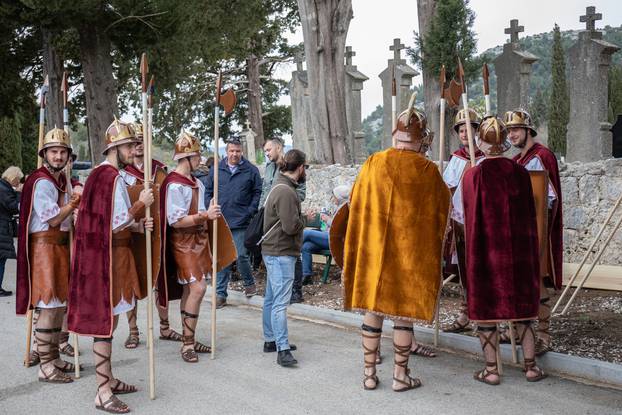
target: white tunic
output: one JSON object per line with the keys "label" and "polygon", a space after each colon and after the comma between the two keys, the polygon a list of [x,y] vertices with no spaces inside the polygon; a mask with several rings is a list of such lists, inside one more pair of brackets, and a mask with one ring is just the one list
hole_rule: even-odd
{"label": "white tunic", "polygon": [[119,172],[120,176],[124,179],[125,183],[129,186],[132,186],[136,184],[138,182],[137,181],[136,177],[128,173],[124,170],[120,170]]}
{"label": "white tunic", "polygon": [[[450,189],[456,189],[452,197],[452,209],[451,218],[459,223],[464,224],[464,214],[462,194],[462,178],[470,161],[464,159],[456,156],[452,156],[443,174],[443,178]],[[480,164],[484,159],[484,156],[476,159],[476,165]]]}
{"label": "white tunic", "polygon": [[[122,230],[133,224],[134,220],[130,217],[129,210],[131,206],[129,195],[127,191],[127,183],[123,175],[119,173],[119,176],[115,178],[113,207],[112,230]],[[118,304],[115,305],[113,309],[113,315],[117,315],[125,313],[131,310],[135,307],[135,299],[133,295],[129,300],[122,297]],[[110,164],[108,161],[103,161],[101,165]]]}
{"label": "white tunic", "polygon": [[[533,157],[524,167],[530,171],[542,171],[546,170],[543,165],[541,161],[538,157]],[[551,209],[556,198],[556,194],[553,186],[549,180],[548,187],[548,208]]]}
{"label": "white tunic", "polygon": [[[30,216],[29,233],[45,231],[49,230],[49,226],[47,222],[51,219],[57,216],[60,212],[60,208],[58,204],[58,190],[51,180],[43,178],[37,181],[34,188],[33,196],[32,211]],[[69,215],[60,225],[60,230],[67,232],[69,231],[73,215]],[[69,195],[71,192],[71,186],[69,182],[67,185],[68,192],[64,194],[65,204],[69,203]]]}
{"label": "white tunic", "polygon": [[[177,183],[173,183],[168,185],[166,197],[166,208],[168,225],[172,225],[184,217],[188,215],[192,198],[192,190],[193,188],[187,185]],[[197,180],[196,182],[198,186],[198,212],[206,211],[204,200],[205,194],[205,188],[201,181]],[[182,284],[182,285],[194,282],[197,280],[195,276],[191,276],[190,281],[178,279],[178,283]],[[203,277],[206,278],[205,274]]]}

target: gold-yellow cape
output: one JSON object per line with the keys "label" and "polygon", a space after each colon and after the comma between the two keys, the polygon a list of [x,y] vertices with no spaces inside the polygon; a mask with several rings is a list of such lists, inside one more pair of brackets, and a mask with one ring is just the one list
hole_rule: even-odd
{"label": "gold-yellow cape", "polygon": [[442,252],[450,204],[450,193],[435,164],[416,152],[404,150],[389,149],[373,154],[364,164],[352,190],[344,251],[343,281],[344,285],[344,309],[350,310],[368,311],[395,318],[432,321],[440,289]]}

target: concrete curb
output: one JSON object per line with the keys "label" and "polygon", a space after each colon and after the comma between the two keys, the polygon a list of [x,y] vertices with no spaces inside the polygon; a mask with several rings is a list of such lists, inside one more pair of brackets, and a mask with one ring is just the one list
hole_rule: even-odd
{"label": "concrete curb", "polygon": [[[587,383],[622,389],[622,365],[615,364],[594,359],[584,358],[554,352],[550,352],[538,359],[547,372],[562,377]],[[359,314],[317,307],[304,304],[293,304],[288,307],[288,316],[295,318],[307,320],[321,324],[330,324],[349,329],[359,329],[362,320]],[[457,334],[439,332],[439,347],[451,351],[476,355],[482,354],[478,338]],[[240,292],[229,290],[227,302],[232,305],[241,305],[259,308],[263,307],[263,297],[255,296],[249,299]],[[415,334],[418,340],[428,344],[433,344],[434,329],[414,326]],[[502,344],[501,349],[501,355],[505,366],[511,363],[512,357],[510,345]],[[384,321],[383,331],[386,335],[392,333],[392,323],[389,319]],[[209,302],[211,289],[209,286],[205,298]],[[522,360],[521,350],[518,346],[519,361]]]}

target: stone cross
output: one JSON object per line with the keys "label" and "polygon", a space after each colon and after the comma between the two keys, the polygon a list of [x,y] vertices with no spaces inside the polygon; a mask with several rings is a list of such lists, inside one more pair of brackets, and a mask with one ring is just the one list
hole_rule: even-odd
{"label": "stone cross", "polygon": [[302,52],[298,52],[295,56],[295,61],[297,69],[295,69],[299,72],[301,72],[305,69],[303,69],[304,56]]}
{"label": "stone cross", "polygon": [[249,120],[247,119],[245,122],[245,126],[247,130],[250,130],[251,129],[251,125]]}
{"label": "stone cross", "polygon": [[510,22],[510,26],[509,28],[505,28],[504,33],[506,34],[510,34],[510,43],[514,43],[518,42],[519,38],[518,35],[520,32],[524,32],[524,26],[519,26],[518,23],[518,19],[512,19]]}
{"label": "stone cross", "polygon": [[393,45],[388,48],[392,51],[393,51],[394,55],[393,60],[397,61],[401,60],[401,50],[405,48],[405,45],[401,43],[399,38],[395,38],[393,42]]}
{"label": "stone cross", "polygon": [[595,22],[598,20],[602,20],[602,13],[595,13],[595,6],[586,7],[586,15],[580,16],[580,22],[586,22],[586,30],[591,31],[595,31]]}
{"label": "stone cross", "polygon": [[356,52],[352,51],[352,47],[351,46],[347,46],[346,49],[346,51],[344,55],[346,59],[346,66],[351,66],[352,64],[352,57],[356,55]]}

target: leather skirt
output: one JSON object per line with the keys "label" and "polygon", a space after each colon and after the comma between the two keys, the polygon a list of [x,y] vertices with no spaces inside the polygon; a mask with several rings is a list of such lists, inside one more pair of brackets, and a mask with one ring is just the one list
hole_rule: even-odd
{"label": "leather skirt", "polygon": [[70,267],[69,260],[69,233],[61,231],[57,228],[46,231],[37,232],[29,234],[29,255],[31,278],[31,306],[35,306],[41,301],[47,305],[54,300],[63,303],[67,301],[68,294],[69,272]]}
{"label": "leather skirt", "polygon": [[208,230],[203,226],[196,226],[182,229],[173,228],[170,234],[170,248],[176,263],[177,273],[177,279],[186,283],[192,282],[193,280],[200,281],[208,274],[211,268],[211,254]]}
{"label": "leather skirt", "polygon": [[139,297],[140,290],[139,281],[134,258],[130,247],[131,241],[131,234],[129,230],[124,230],[113,234],[112,242],[112,305],[118,305],[122,297],[126,302],[131,303],[133,297]]}

